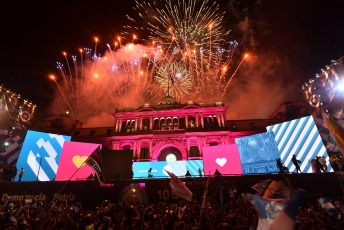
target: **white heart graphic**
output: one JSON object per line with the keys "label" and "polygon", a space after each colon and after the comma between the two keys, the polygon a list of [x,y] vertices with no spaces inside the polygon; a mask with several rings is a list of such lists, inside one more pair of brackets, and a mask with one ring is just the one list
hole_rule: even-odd
{"label": "white heart graphic", "polygon": [[216,163],[222,167],[226,164],[227,160],[226,158],[217,158],[216,161]]}

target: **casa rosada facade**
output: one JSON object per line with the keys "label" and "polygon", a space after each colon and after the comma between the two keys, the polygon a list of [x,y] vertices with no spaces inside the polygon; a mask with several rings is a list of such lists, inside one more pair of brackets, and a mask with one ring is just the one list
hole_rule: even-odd
{"label": "casa rosada facade", "polygon": [[173,97],[167,96],[157,105],[153,106],[148,104],[138,107],[117,108],[113,114],[114,120],[114,127],[106,128],[86,128],[76,129],[72,135],[72,141],[79,141],[103,144],[103,148],[114,150],[133,150],[133,159],[136,161],[165,161],[168,154],[174,154],[177,160],[181,160],[202,159],[202,148],[210,146],[221,145],[234,144],[236,138],[259,133],[257,129],[242,131],[236,129],[236,123],[228,124],[226,117],[226,112],[228,108],[221,102],[211,103],[195,103],[191,101],[184,104],[178,103]]}

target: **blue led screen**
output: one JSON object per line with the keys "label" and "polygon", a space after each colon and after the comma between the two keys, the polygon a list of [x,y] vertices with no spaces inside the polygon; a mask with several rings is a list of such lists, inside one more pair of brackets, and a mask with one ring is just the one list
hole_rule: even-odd
{"label": "blue led screen", "polygon": [[276,165],[276,159],[280,157],[278,148],[274,136],[273,132],[268,132],[244,137],[235,139],[236,143],[238,146],[241,164],[242,166],[243,174],[251,174],[270,173],[274,173],[279,171]]}
{"label": "blue led screen", "polygon": [[[199,176],[199,170],[200,168],[204,177],[203,166],[203,160],[190,160],[188,161],[168,161],[146,162],[133,162],[133,173],[134,173],[133,177],[137,179],[142,178],[142,179],[153,178],[165,178],[169,177],[164,170],[165,169],[170,172],[174,173],[177,176],[185,176],[187,169],[190,173],[192,177]],[[152,177],[148,177],[149,174],[148,171],[151,167],[151,173]]]}
{"label": "blue led screen", "polygon": [[[24,170],[24,174],[20,181],[50,181],[55,179],[62,150],[64,141],[70,141],[72,137],[67,136],[33,131],[29,130],[26,135],[23,146],[16,165],[19,171],[22,167]],[[18,181],[19,178],[17,174],[15,181]]]}
{"label": "blue led screen", "polygon": [[326,160],[328,171],[333,171],[329,162],[329,157],[317,127],[312,116],[308,116],[302,118],[273,125],[267,127],[267,130],[273,132],[276,141],[280,152],[280,156],[283,164],[288,168],[289,172],[295,172],[296,168],[292,162],[293,155],[295,155],[297,159],[301,161],[299,164],[300,168],[303,173],[310,173],[314,172],[310,163],[309,162],[317,156],[322,157],[324,156]]}

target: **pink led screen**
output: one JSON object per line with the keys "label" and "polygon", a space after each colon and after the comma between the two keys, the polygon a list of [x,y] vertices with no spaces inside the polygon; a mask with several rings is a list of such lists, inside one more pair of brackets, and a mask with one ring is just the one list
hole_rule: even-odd
{"label": "pink led screen", "polygon": [[[55,181],[65,181],[69,179],[88,157],[92,154],[94,150],[96,150],[99,144],[94,144],[77,142],[65,141],[62,151],[59,165]],[[90,174],[94,174],[94,172],[88,165],[84,164],[74,176],[71,180],[83,180],[90,176]]]}
{"label": "pink led screen", "polygon": [[204,173],[206,175],[211,174],[209,175],[214,175],[216,169],[222,174],[242,174],[242,169],[239,154],[238,148],[236,144],[232,144],[228,145],[214,146],[202,148],[203,153]]}

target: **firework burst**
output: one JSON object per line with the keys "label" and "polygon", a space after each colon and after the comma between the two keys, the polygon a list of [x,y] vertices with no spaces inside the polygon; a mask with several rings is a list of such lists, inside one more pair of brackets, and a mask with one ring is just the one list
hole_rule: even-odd
{"label": "firework burst", "polygon": [[[179,102],[194,100],[199,102],[214,101],[222,101],[231,81],[244,61],[247,55],[239,63],[236,68],[233,68],[233,58],[239,42],[229,39],[229,30],[226,30],[223,22],[225,12],[220,10],[219,5],[208,0],[186,0],[182,1],[166,0],[160,0],[151,2],[135,3],[139,18],[146,23],[139,27],[126,26],[131,33],[126,32],[124,37],[117,37],[113,47],[107,44],[108,49],[105,54],[101,56],[96,53],[97,46],[101,44],[98,38],[95,38],[95,52],[88,48],[80,49],[80,55],[71,56],[63,51],[64,63],[57,62],[60,78],[52,77],[58,88],[61,96],[58,100],[62,101],[73,117],[84,121],[92,114],[104,112],[109,113],[113,112],[114,107],[138,106],[147,103],[154,104],[167,94],[176,97]],[[138,34],[136,28],[143,34],[148,31],[148,39],[143,39],[145,45],[132,44],[138,41],[138,36],[132,33]],[[128,16],[131,21],[137,23],[139,22]]]}
{"label": "firework burst", "polygon": [[[157,72],[168,74],[161,79],[171,79],[176,78],[174,74],[170,75],[166,68],[169,64],[173,69],[176,63],[184,68],[190,81],[187,88],[184,84],[178,92],[171,92],[171,94],[181,101],[186,101],[191,98],[198,101],[211,100],[223,100],[223,97],[228,87],[228,83],[233,73],[237,73],[231,68],[233,56],[239,44],[235,41],[229,41],[229,34],[231,32],[224,27],[225,11],[221,11],[218,3],[207,0],[203,1],[199,0],[186,0],[182,1],[168,0],[166,1],[160,0],[140,3],[136,2],[136,10],[139,16],[137,19],[127,16],[133,23],[141,26],[126,26],[127,31],[134,31],[138,29],[142,31],[148,31],[148,36],[150,41],[154,41],[154,44],[164,50],[165,59],[156,66]],[[165,92],[169,86],[165,81],[159,81]]]}

